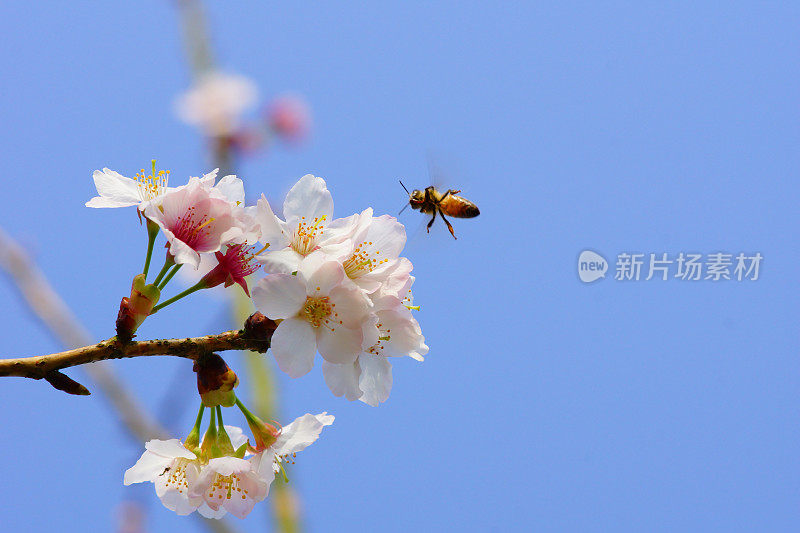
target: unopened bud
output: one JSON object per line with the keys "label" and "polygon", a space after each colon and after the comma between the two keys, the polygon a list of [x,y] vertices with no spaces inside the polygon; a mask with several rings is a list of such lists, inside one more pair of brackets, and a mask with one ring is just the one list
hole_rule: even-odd
{"label": "unopened bud", "polygon": [[195,361],[193,369],[197,374],[198,391],[205,406],[210,407],[220,406],[229,407],[235,404],[236,398],[233,390],[238,384],[238,377],[218,354],[212,353],[207,353],[202,355]]}
{"label": "unopened bud", "polygon": [[255,351],[260,353],[264,353],[269,349],[272,336],[277,327],[275,322],[259,312],[255,312],[245,321],[243,329],[243,337],[254,344],[250,347]]}
{"label": "unopened bud", "polygon": [[282,140],[290,142],[298,142],[303,140],[307,135],[310,128],[310,112],[306,103],[299,97],[287,95],[282,97],[276,98],[267,109],[267,119],[270,129],[278,135]]}
{"label": "unopened bud", "polygon": [[154,284],[146,285],[144,274],[139,274],[133,278],[131,293],[130,297],[124,297],[121,302],[116,324],[117,338],[122,342],[129,342],[133,337],[137,329],[150,313],[160,298],[160,291]]}

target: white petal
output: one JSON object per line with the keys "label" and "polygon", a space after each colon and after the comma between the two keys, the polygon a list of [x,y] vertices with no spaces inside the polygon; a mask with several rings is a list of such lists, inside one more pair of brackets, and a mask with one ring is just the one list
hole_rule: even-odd
{"label": "white petal", "polygon": [[[86,205],[90,207],[122,207],[140,204],[142,199],[139,193],[139,184],[134,180],[126,177],[105,167],[103,171],[95,170],[93,173],[93,178],[99,197],[94,198]],[[99,201],[100,198],[105,199],[105,202]]]}
{"label": "white petal", "polygon": [[222,476],[227,476],[236,473],[246,472],[250,470],[250,462],[244,459],[237,458],[237,457],[226,456],[211,459],[204,469],[207,468]]}
{"label": "white petal", "polygon": [[377,325],[379,319],[378,315],[371,313],[366,321],[362,325],[362,350],[366,350],[375,345],[378,341],[380,336],[380,332]]}
{"label": "white petal", "polygon": [[377,313],[381,324],[381,328],[382,332],[388,332],[389,339],[383,341],[384,350],[382,355],[387,356],[404,356],[408,355],[412,352],[417,351],[424,345],[424,338],[421,333],[421,330],[412,315],[404,306],[399,309],[381,311]]}
{"label": "white petal", "polygon": [[295,316],[299,311],[306,300],[306,289],[302,282],[295,276],[284,274],[273,274],[259,280],[252,290],[252,298],[255,305],[263,314],[272,319],[283,319]]}
{"label": "white petal", "polygon": [[265,498],[267,494],[269,486],[274,476],[268,481],[260,477],[254,472],[249,470],[239,475],[239,493],[235,492],[231,494],[231,498],[227,499],[224,504],[225,509],[235,516],[241,519],[245,518],[252,510],[255,504]]}
{"label": "white petal", "polygon": [[288,223],[290,218],[297,219],[304,216],[309,220],[325,216],[327,221],[332,221],[333,203],[332,197],[326,186],[325,181],[321,178],[308,174],[300,179],[290,190],[284,202],[284,218]]}
{"label": "white petal", "polygon": [[339,245],[345,241],[357,239],[359,235],[364,235],[371,222],[373,211],[371,207],[367,207],[362,213],[352,215],[348,217],[336,219],[329,224],[325,226],[319,245],[326,253],[334,253],[332,247]]}
{"label": "white petal", "polygon": [[380,256],[394,258],[398,257],[404,246],[406,241],[406,235],[404,226],[393,217],[389,215],[381,215],[383,216],[373,218],[368,230],[363,240],[371,242],[370,249],[380,250]]}
{"label": "white petal", "polygon": [[[156,492],[161,501],[164,506],[180,515],[188,515],[198,508],[202,503],[202,498],[190,495],[188,489],[184,487],[178,487],[173,484],[167,487],[163,477],[160,477],[156,483]],[[185,467],[186,476],[185,481],[190,488],[196,483],[199,471],[196,464],[190,464]]]}
{"label": "white petal", "polygon": [[327,261],[325,255],[319,252],[316,252],[309,255],[300,265],[298,269],[298,276],[302,276],[306,281],[308,295],[328,295],[333,288],[340,284],[344,277],[344,271],[342,266],[337,261]]}
{"label": "white petal", "polygon": [[274,333],[271,342],[271,349],[279,367],[291,377],[296,378],[306,374],[312,369],[316,350],[316,343],[314,329],[307,321],[294,318],[289,318],[282,321]]}
{"label": "white petal", "polygon": [[162,473],[167,466],[174,460],[148,451],[145,451],[135,465],[125,471],[123,481],[126,486],[134,483],[138,483],[148,481],[154,481],[158,475]]}
{"label": "white petal", "polygon": [[218,182],[214,188],[217,191],[228,201],[236,205],[244,206],[245,198],[244,186],[241,179],[234,175],[227,175]]}
{"label": "white petal", "polygon": [[[272,251],[268,250],[255,258],[262,264],[265,272],[279,274],[290,274],[298,269],[304,257],[291,248],[285,248]],[[264,239],[262,234],[262,240]]]}
{"label": "white petal", "polygon": [[344,326],[351,328],[360,328],[369,315],[369,303],[360,290],[353,286],[351,287],[339,286],[330,291],[329,295],[340,320],[342,320]]}
{"label": "white petal", "polygon": [[209,188],[213,187],[215,180],[219,170],[219,167],[210,172],[205,174],[200,178],[198,178],[200,182],[205,188]]}
{"label": "white petal", "polygon": [[324,412],[318,415],[306,414],[298,418],[288,425],[284,426],[276,442],[272,447],[277,455],[282,455],[294,453],[301,451],[317,440],[323,428],[332,424],[335,417]]}
{"label": "white petal", "polygon": [[204,502],[197,510],[203,517],[213,519],[219,519],[225,516],[228,513],[225,509],[221,507],[216,511],[212,509]]}
{"label": "white petal", "polygon": [[338,397],[344,395],[348,400],[352,401],[359,398],[362,394],[359,385],[360,368],[357,361],[351,364],[333,364],[323,360],[323,375],[326,383],[333,394]]}
{"label": "white petal", "polygon": [[255,216],[260,228],[262,236],[261,242],[265,244],[269,244],[272,250],[279,250],[287,246],[289,242],[284,230],[284,222],[279,219],[274,213],[266,197],[262,194],[256,205],[256,212]]}
{"label": "white petal", "polygon": [[378,404],[387,400],[392,386],[392,368],[386,357],[364,354],[360,357],[360,362],[362,369],[361,375],[359,381],[359,387],[363,392],[360,400],[372,406],[377,406]]}
{"label": "white petal", "polygon": [[244,434],[242,429],[236,426],[228,425],[226,424],[224,427],[231,441],[233,448],[237,449],[247,442],[248,440],[247,436]]}
{"label": "white petal", "polygon": [[317,341],[317,349],[324,359],[332,363],[341,364],[350,364],[354,362],[359,353],[361,353],[362,333],[360,329],[350,329],[341,325],[337,325],[332,331],[324,326],[317,328],[316,343]]}
{"label": "white petal", "polygon": [[167,440],[153,439],[144,444],[146,449],[147,450],[160,455],[171,458],[182,457],[191,459],[195,459],[195,455],[184,446],[179,439],[171,439]]}

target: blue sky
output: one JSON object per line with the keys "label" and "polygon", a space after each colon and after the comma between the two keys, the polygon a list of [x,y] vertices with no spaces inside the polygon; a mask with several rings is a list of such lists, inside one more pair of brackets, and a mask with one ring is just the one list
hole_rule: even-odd
{"label": "blue sky", "polygon": [[[426,152],[440,153],[449,181],[482,209],[479,219],[454,221],[458,242],[438,222],[426,236],[418,212],[402,213],[411,237],[405,253],[415,264],[418,317],[431,350],[425,362],[396,361],[392,397],[378,409],[331,396],[317,367],[302,379],[279,378],[283,418],[327,410],[338,417],[319,442],[300,455],[291,481],[301,494],[305,523],[310,531],[511,531],[796,530],[800,524],[797,398],[800,382],[796,276],[798,263],[798,64],[800,8],[779,3],[732,2],[725,5],[645,2],[488,4],[479,2],[329,3],[211,2],[206,5],[217,60],[225,69],[254,78],[264,99],[286,92],[302,93],[314,112],[313,137],[299,149],[278,148],[239,165],[249,193],[279,199],[297,178],[309,172],[326,178],[339,217],[373,206],[378,213],[396,214],[406,199],[396,179],[416,188],[427,184]],[[111,336],[117,306],[141,264],[145,239],[132,211],[87,210],[92,170],[106,166],[131,175],[154,157],[178,179],[210,170],[202,139],[173,115],[172,101],[190,82],[172,2],[135,3],[47,5],[8,2],[0,6],[0,115],[6,194],[0,225],[30,251],[97,340]],[[113,418],[100,395],[70,398],[39,382],[8,377],[0,389],[6,422],[0,441],[6,528],[39,531],[59,522],[66,531],[109,531],[124,500],[142,504],[150,531],[192,531],[197,524],[164,510],[149,487],[122,487],[122,473],[142,452]],[[599,281],[584,285],[577,277],[577,256],[588,248],[614,262],[618,253],[761,253],[764,258],[758,281]],[[113,365],[146,404],[182,433],[194,417],[194,376],[186,361],[155,358],[118,361]],[[61,348],[34,319],[8,283],[0,283],[2,354],[7,357],[56,352]],[[139,332],[148,337],[204,334],[228,328],[223,301],[204,294],[160,314]],[[262,531],[267,520],[264,507],[236,525],[243,531]],[[247,383],[243,362],[230,353],[226,358]]]}

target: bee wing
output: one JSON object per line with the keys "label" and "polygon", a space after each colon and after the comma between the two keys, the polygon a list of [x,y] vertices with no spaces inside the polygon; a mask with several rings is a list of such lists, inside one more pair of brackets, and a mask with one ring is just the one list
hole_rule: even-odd
{"label": "bee wing", "polygon": [[426,159],[428,170],[428,181],[430,185],[432,185],[438,189],[443,189],[445,184],[449,181],[446,174],[438,163],[442,158],[434,154],[432,150],[428,149],[426,155]]}

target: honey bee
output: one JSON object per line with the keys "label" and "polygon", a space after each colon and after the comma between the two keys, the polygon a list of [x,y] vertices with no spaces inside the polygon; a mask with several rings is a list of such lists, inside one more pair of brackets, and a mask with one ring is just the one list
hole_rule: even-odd
{"label": "honey bee", "polygon": [[474,218],[480,214],[478,207],[472,202],[458,195],[462,191],[449,189],[444,193],[439,192],[434,186],[427,186],[424,191],[416,189],[410,193],[401,180],[400,184],[409,195],[409,204],[412,209],[421,211],[423,213],[433,215],[427,226],[428,234],[438,212],[446,224],[453,238],[457,240],[452,226],[445,216],[446,215],[458,218]]}

